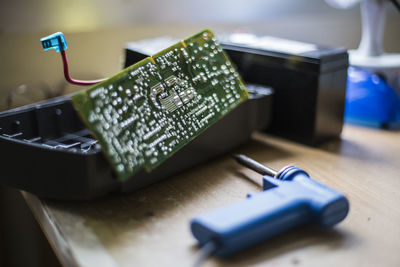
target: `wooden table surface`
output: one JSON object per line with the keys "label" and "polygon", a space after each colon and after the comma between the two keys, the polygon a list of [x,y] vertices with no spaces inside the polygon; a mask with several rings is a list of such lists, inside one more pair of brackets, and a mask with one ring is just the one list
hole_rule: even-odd
{"label": "wooden table surface", "polygon": [[[400,158],[400,132],[378,130],[345,125],[341,140],[316,148],[308,147],[270,136],[255,134],[250,142],[236,150],[277,169],[289,164],[294,164],[304,169],[315,179],[344,193],[350,200],[350,212],[347,218],[333,229],[319,229],[311,227],[303,227],[278,236],[227,259],[208,258],[204,266],[341,266],[400,266]],[[23,194],[62,263],[66,266],[191,266],[197,257],[198,249],[189,229],[190,218],[200,213],[244,199],[247,193],[260,191],[261,176],[238,165],[230,157],[225,156],[177,176],[124,196],[110,196],[90,202],[65,202],[43,201],[28,193]]]}

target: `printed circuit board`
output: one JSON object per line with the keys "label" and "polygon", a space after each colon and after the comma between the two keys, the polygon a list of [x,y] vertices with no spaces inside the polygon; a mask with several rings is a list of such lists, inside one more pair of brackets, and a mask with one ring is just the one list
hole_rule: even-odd
{"label": "printed circuit board", "polygon": [[243,82],[227,56],[210,30],[205,30],[129,67],[118,74],[105,81],[95,85],[72,96],[73,105],[101,145],[103,151],[116,172],[120,180],[124,181],[142,169],[150,171],[156,167],[218,120],[228,112],[247,99],[248,94]]}

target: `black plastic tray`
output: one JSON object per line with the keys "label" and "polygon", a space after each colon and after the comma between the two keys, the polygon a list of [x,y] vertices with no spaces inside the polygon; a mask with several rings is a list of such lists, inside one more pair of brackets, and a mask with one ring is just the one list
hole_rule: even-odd
{"label": "black plastic tray", "polygon": [[2,168],[1,183],[24,190],[45,198],[62,199],[89,199],[113,192],[129,192],[176,174],[231,150],[249,139],[252,132],[265,128],[268,124],[272,101],[272,90],[262,86],[249,85],[250,98],[209,128],[194,140],[150,173],[144,171],[136,174],[124,183],[117,180],[112,168],[104,157],[100,146],[79,118],[67,96],[7,111],[0,113],[0,160]]}

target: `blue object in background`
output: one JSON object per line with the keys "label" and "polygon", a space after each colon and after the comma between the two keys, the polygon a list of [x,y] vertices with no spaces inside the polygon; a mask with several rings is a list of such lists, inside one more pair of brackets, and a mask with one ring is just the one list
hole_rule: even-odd
{"label": "blue object in background", "polygon": [[[267,175],[263,175],[263,192],[249,195],[247,199],[202,215],[198,216],[191,221],[191,231],[202,246],[214,242],[216,256],[226,256],[273,236],[303,224],[314,224],[325,227],[331,227],[344,219],[347,215],[349,208],[349,202],[343,195],[311,179],[305,171],[293,166],[285,167],[273,177]],[[242,155],[246,161],[252,161],[261,166],[262,165]]]}
{"label": "blue object in background", "polygon": [[400,99],[397,93],[381,78],[377,75],[355,67],[349,67],[348,73],[345,114],[345,121],[351,123],[369,126],[385,128],[389,127],[400,122]]}

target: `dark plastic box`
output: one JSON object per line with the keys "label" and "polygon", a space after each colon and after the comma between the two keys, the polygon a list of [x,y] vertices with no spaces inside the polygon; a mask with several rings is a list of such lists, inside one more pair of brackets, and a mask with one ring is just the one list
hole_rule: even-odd
{"label": "dark plastic box", "polygon": [[342,130],[344,112],[348,62],[348,54],[346,50],[341,48],[332,48],[267,36],[258,36],[250,34],[238,34],[220,36],[222,46],[236,65],[244,80],[249,83],[254,83],[272,87],[274,91],[274,98],[271,122],[266,131],[270,133],[310,145],[317,145],[324,141],[334,138],[339,138]]}
{"label": "dark plastic box", "polygon": [[249,85],[250,99],[237,107],[150,173],[144,171],[136,174],[124,183],[117,180],[113,170],[101,151],[100,146],[81,121],[74,109],[68,96],[62,97],[0,113],[0,159],[2,171],[0,178],[0,183],[30,192],[44,198],[61,199],[89,199],[113,192],[129,192],[173,175],[225,153],[248,140],[253,132],[263,128],[268,124],[264,114],[270,114],[272,91],[268,88]]}

